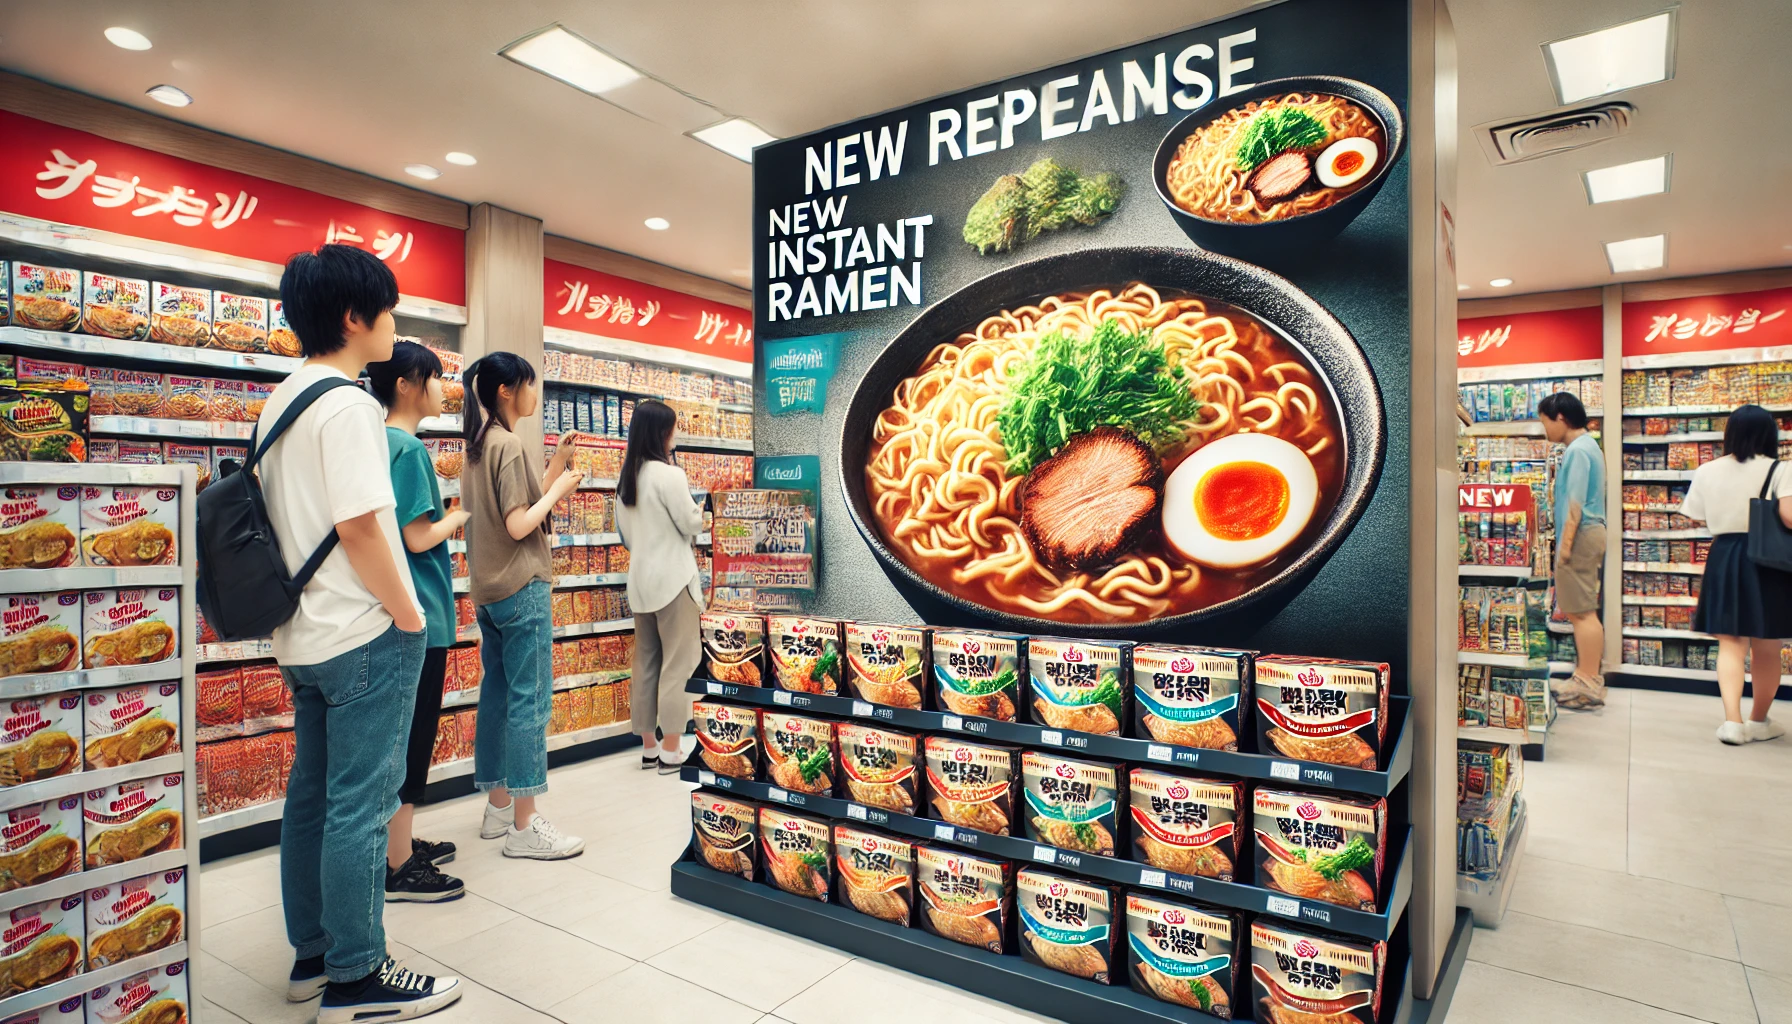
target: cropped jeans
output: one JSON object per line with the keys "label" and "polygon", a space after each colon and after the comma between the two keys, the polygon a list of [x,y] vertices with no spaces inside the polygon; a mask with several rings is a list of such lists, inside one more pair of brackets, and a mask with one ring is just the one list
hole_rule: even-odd
{"label": "cropped jeans", "polygon": [[394,626],[365,645],[316,665],[281,667],[293,695],[295,714],[295,757],[289,778],[281,830],[282,899],[288,938],[299,960],[324,955],[327,978],[337,982],[355,981],[373,972],[387,957],[383,922],[388,821],[399,806],[398,792],[404,777],[404,754],[426,642],[425,632],[407,633]]}
{"label": "cropped jeans", "polygon": [[475,787],[482,792],[503,786],[513,797],[531,797],[547,791],[546,738],[552,700],[552,621],[550,584],[538,578],[508,598],[477,608],[483,676],[477,708],[474,757]]}

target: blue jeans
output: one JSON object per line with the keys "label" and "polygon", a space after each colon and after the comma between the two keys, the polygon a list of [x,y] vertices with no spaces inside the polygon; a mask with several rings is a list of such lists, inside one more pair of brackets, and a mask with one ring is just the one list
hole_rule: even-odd
{"label": "blue jeans", "polygon": [[504,786],[512,796],[530,797],[547,791],[546,737],[552,699],[552,637],[551,588],[547,581],[533,580],[509,598],[479,607],[476,614],[481,633],[481,657],[483,672],[476,718],[474,769],[475,787],[482,792]]}
{"label": "blue jeans", "polygon": [[281,667],[293,694],[295,711],[295,758],[289,779],[281,831],[282,897],[288,938],[300,960],[322,955],[330,981],[353,981],[372,973],[387,957],[383,918],[388,821],[399,806],[398,791],[404,776],[404,754],[426,642],[425,632],[406,633],[393,626],[369,643],[318,665]]}

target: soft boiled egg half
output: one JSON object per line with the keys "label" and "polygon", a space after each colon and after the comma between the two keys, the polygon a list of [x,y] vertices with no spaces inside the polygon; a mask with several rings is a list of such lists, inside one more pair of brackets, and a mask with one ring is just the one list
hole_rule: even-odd
{"label": "soft boiled egg half", "polygon": [[1258,565],[1275,557],[1303,532],[1316,510],[1319,489],[1316,473],[1306,452],[1286,441],[1266,434],[1238,433],[1212,441],[1184,460],[1170,475],[1164,488],[1163,531],[1168,544],[1188,560],[1213,569],[1234,569]]}

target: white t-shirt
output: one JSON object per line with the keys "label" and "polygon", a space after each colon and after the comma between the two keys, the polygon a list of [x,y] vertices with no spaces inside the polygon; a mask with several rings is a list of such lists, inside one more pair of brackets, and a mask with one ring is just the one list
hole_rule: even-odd
{"label": "white t-shirt", "polygon": [[[271,447],[257,467],[271,521],[289,572],[296,573],[336,524],[375,511],[407,593],[417,603],[396,518],[383,411],[376,400],[358,387],[338,387],[318,398]],[[316,665],[368,643],[392,626],[393,619],[362,581],[340,545],[328,556],[302,593],[296,615],[273,632],[273,653],[285,665]],[[319,380],[347,376],[328,366],[306,364],[279,384],[270,397],[259,420],[258,436],[264,436],[296,397]]]}
{"label": "white t-shirt", "polygon": [[1792,497],[1792,464],[1780,465],[1770,458],[1758,456],[1741,463],[1732,456],[1724,456],[1704,464],[1696,470],[1680,512],[1689,518],[1705,521],[1713,535],[1748,532],[1750,500],[1760,496],[1770,468],[1779,465],[1774,481],[1774,498]]}

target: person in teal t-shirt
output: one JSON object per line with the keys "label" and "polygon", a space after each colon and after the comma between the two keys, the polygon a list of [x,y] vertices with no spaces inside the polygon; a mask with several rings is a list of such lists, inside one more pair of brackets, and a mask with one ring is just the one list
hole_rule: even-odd
{"label": "person in teal t-shirt", "polygon": [[462,882],[437,870],[456,853],[453,843],[425,841],[412,836],[413,810],[424,794],[442,701],[448,649],[456,640],[451,561],[447,542],[469,518],[464,510],[445,512],[434,463],[424,443],[415,436],[422,419],[441,415],[443,408],[443,366],[435,352],[415,342],[397,341],[390,360],[366,367],[372,390],[387,411],[386,424],[395,507],[417,596],[425,614],[426,650],[405,757],[405,777],[399,793],[402,804],[388,825],[386,901],[438,902],[462,895]]}
{"label": "person in teal t-shirt", "polygon": [[1560,391],[1545,397],[1538,405],[1538,414],[1549,442],[1566,444],[1554,484],[1553,503],[1556,537],[1555,591],[1557,605],[1572,625],[1576,650],[1576,668],[1572,677],[1557,692],[1558,705],[1573,710],[1590,710],[1603,705],[1606,687],[1600,670],[1605,634],[1599,616],[1599,587],[1606,545],[1604,455],[1596,439],[1588,432],[1588,415],[1577,395]]}

